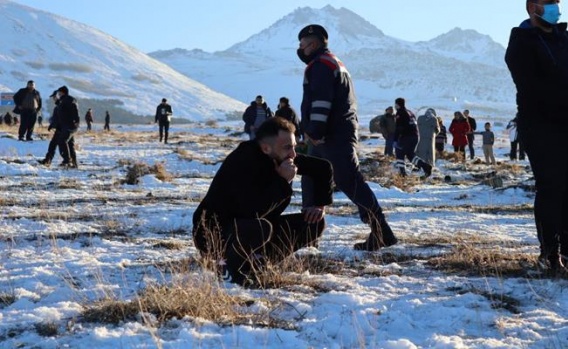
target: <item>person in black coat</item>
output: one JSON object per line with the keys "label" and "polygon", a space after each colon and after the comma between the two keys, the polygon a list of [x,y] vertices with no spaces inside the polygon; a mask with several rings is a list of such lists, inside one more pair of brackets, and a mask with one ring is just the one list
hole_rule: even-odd
{"label": "person in black coat", "polygon": [[555,272],[560,271],[565,272],[568,261],[568,96],[568,35],[566,23],[558,23],[560,16],[558,1],[530,0],[526,2],[526,9],[530,17],[519,26],[512,29],[506,53],[505,60],[517,89],[516,97],[518,113],[517,128],[530,162],[535,179],[536,193],[534,208],[536,228],[540,246],[539,265]]}
{"label": "person in black coat", "polygon": [[80,119],[77,100],[73,97],[69,95],[69,91],[66,86],[62,86],[57,91],[59,102],[57,109],[57,125],[58,135],[57,142],[63,161],[59,166],[66,167],[77,168],[78,164],[74,144],[74,136],[79,127]]}
{"label": "person in black coat", "polygon": [[16,106],[14,112],[21,115],[21,121],[18,134],[18,139],[21,141],[31,141],[33,140],[32,136],[38,115],[42,107],[42,101],[40,93],[35,88],[35,82],[31,80],[27,82],[26,88],[19,89],[13,97],[14,102]]}
{"label": "person in black coat", "polygon": [[281,117],[293,123],[296,129],[295,135],[297,140],[299,140],[301,136],[300,123],[299,119],[294,109],[290,106],[288,97],[280,97],[278,109],[275,113],[275,116]]}
{"label": "person in black coat", "polygon": [[249,139],[251,140],[255,139],[256,129],[258,129],[263,122],[274,116],[274,115],[270,108],[269,108],[262,95],[257,95],[254,102],[253,100],[243,114],[242,118],[245,124],[244,129],[245,133],[249,134]]}
{"label": "person in black coat", "polygon": [[171,105],[167,103],[167,99],[163,98],[160,104],[157,106],[155,116],[155,123],[158,123],[159,127],[159,140],[161,143],[163,138],[165,144],[169,143],[168,142],[169,130],[172,114],[173,114]]}
{"label": "person in black coat", "polygon": [[[295,153],[296,140],[294,136],[295,128],[290,122],[281,118],[271,118],[263,123],[257,130],[257,139],[243,142],[227,157],[214,177],[207,193],[193,215],[193,238],[196,246],[203,257],[224,265],[224,272],[230,281],[243,285],[255,284],[256,273],[269,261],[276,263],[300,248],[316,245],[325,225],[324,218],[325,206],[332,203],[332,167],[328,161]],[[313,177],[315,184],[313,206],[304,207],[301,213],[289,214],[282,214],[289,204],[293,193],[291,183],[296,174]]]}

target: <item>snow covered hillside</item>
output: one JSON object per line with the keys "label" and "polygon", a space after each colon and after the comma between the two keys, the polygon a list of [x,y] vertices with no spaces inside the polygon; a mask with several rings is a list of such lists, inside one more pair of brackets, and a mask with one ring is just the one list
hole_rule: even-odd
{"label": "snow covered hillside", "polygon": [[[212,273],[202,268],[191,237],[192,215],[225,156],[245,138],[240,121],[173,126],[169,145],[158,144],[156,126],[112,127],[113,132],[103,133],[98,123],[92,132],[77,134],[79,169],[58,169],[56,160],[50,169],[36,163],[47,150],[47,132],[41,128],[35,142],[17,142],[14,128],[0,126],[0,295],[0,348],[337,348],[378,348],[401,349],[428,348],[564,348],[568,342],[568,278],[540,274],[535,268],[538,245],[532,211],[534,183],[526,161],[507,161],[508,141],[501,126],[495,126],[497,167],[488,167],[478,161],[461,164],[449,155],[439,161],[432,177],[422,182],[416,173],[401,181],[395,177],[392,163],[378,155],[385,143],[363,131],[360,153],[362,167],[401,243],[374,253],[355,252],[351,245],[367,236],[369,228],[361,223],[351,202],[341,193],[334,193],[334,203],[327,209],[327,225],[318,248],[304,249],[272,271],[271,282],[265,289],[248,289],[218,282]],[[289,212],[301,209],[300,194],[294,196]],[[294,179],[294,190],[299,192],[299,178]],[[139,173],[129,169],[156,168]]]}
{"label": "snow covered hillside", "polygon": [[449,111],[471,108],[477,114],[508,118],[515,113],[514,86],[504,62],[504,48],[489,37],[470,30],[456,28],[429,41],[413,43],[387,36],[363,18],[347,9],[327,6],[321,9],[300,8],[285,16],[268,28],[235,45],[224,51],[210,53],[199,50],[188,51],[181,49],[154,52],[149,54],[179,71],[217,90],[241,101],[252,101],[257,94],[265,95],[271,106],[275,107],[280,96],[289,96],[293,105],[299,106],[301,97],[303,64],[296,58],[297,34],[301,28],[310,23],[323,24],[329,32],[330,47],[345,63],[353,76],[358,97],[360,114],[378,114],[398,96],[406,97],[410,107],[415,109],[426,106]]}
{"label": "snow covered hillside", "polygon": [[115,99],[124,103],[124,108],[135,114],[152,116],[162,97],[166,97],[173,106],[176,117],[198,120],[225,118],[226,114],[242,110],[245,105],[225,95],[214,91],[126,44],[94,28],[62,17],[4,0],[0,0],[0,31],[2,35],[2,51],[0,55],[0,92],[14,91],[25,86],[27,80],[35,80],[38,90],[46,97],[55,89],[64,84],[69,87],[72,95],[79,98],[104,99]]}

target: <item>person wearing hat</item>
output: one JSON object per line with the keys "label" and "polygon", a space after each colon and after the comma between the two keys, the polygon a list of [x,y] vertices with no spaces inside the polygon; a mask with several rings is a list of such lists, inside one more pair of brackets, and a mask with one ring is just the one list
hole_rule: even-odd
{"label": "person wearing hat", "polygon": [[536,230],[540,246],[539,265],[547,271],[566,274],[568,270],[568,103],[568,38],[567,23],[559,23],[560,14],[559,0],[527,0],[525,5],[529,18],[523,21],[519,26],[512,29],[505,57],[506,63],[516,86],[517,118],[517,130],[525,148],[534,175],[536,192],[534,207]]}
{"label": "person wearing hat", "polygon": [[[58,125],[58,113],[59,101],[57,93],[59,91],[54,90],[52,94],[48,97],[53,100],[54,105],[55,105],[51,116],[49,122],[48,131],[55,130],[53,135],[48,146],[48,150],[44,159],[37,161],[41,164],[47,167],[50,166],[55,155],[55,151],[57,148],[59,140],[61,131]],[[61,149],[60,152],[61,155]]]}
{"label": "person wearing hat", "polygon": [[258,95],[255,99],[245,111],[242,118],[245,123],[245,128],[244,126],[245,133],[249,134],[249,139],[251,140],[255,139],[255,132],[261,124],[269,118],[273,117],[274,115],[270,108],[269,108],[262,95]]}
{"label": "person wearing hat", "polygon": [[169,143],[168,142],[169,129],[172,115],[173,114],[171,105],[167,103],[167,99],[163,98],[161,102],[156,109],[155,119],[155,123],[158,123],[159,127],[159,140],[161,143],[163,138],[165,144]]}
{"label": "person wearing hat", "polygon": [[42,101],[40,93],[35,88],[35,83],[33,80],[29,80],[26,87],[19,89],[13,97],[15,105],[14,112],[21,115],[21,122],[19,127],[18,138],[21,141],[31,141],[33,140],[32,136],[38,115],[42,107]]}
{"label": "person wearing hat", "polygon": [[[303,28],[298,34],[299,46],[297,53],[299,59],[307,65],[304,75],[303,97],[301,111],[302,118],[301,124],[305,139],[308,144],[308,154],[326,159],[332,163],[335,184],[358,207],[360,219],[371,226],[371,232],[365,242],[355,244],[354,249],[360,250],[374,251],[397,243],[397,239],[392,231],[374,194],[365,180],[360,170],[356,149],[358,144],[358,129],[357,104],[353,85],[350,75],[345,66],[328,48],[328,32],[320,25],[312,24]],[[308,196],[314,184],[311,178],[302,178],[303,204],[310,206],[313,199]]]}
{"label": "person wearing hat", "polygon": [[59,167],[78,168],[78,164],[74,144],[74,136],[78,129],[80,122],[79,112],[77,100],[73,97],[69,95],[69,91],[66,86],[62,86],[51,95],[54,99],[56,103],[50,124],[49,129],[55,128],[55,132],[52,141],[55,140],[54,144],[50,143],[46,157],[39,162],[44,165],[49,166],[55,154],[55,144],[59,147],[60,154],[64,160]]}

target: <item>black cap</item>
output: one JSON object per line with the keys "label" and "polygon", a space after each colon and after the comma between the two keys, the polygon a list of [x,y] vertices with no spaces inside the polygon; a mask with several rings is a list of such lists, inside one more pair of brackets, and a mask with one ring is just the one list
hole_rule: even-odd
{"label": "black cap", "polygon": [[66,88],[68,87],[64,85],[64,86],[59,87],[57,91],[60,92],[64,92],[66,94],[70,93],[69,92],[68,88]]}
{"label": "black cap", "polygon": [[49,97],[51,98],[55,96],[56,96],[56,95],[58,91],[56,90],[55,89]]}
{"label": "black cap", "polygon": [[36,83],[32,80],[30,80],[26,83],[29,84],[34,84]]}
{"label": "black cap", "polygon": [[298,36],[298,40],[300,40],[305,37],[313,35],[318,37],[323,43],[327,43],[328,38],[328,34],[324,27],[320,25],[316,24],[312,24],[305,27],[299,32]]}
{"label": "black cap", "polygon": [[167,102],[167,99],[166,98],[162,98],[162,102]]}

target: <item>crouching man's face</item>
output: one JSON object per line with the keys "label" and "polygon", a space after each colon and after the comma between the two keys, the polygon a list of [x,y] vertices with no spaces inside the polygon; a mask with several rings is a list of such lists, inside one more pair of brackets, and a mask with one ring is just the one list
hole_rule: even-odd
{"label": "crouching man's face", "polygon": [[295,148],[296,144],[296,140],[294,134],[286,131],[280,130],[277,136],[266,139],[266,141],[262,142],[261,147],[262,151],[271,158],[275,160],[279,164],[289,159],[293,160],[296,156]]}

